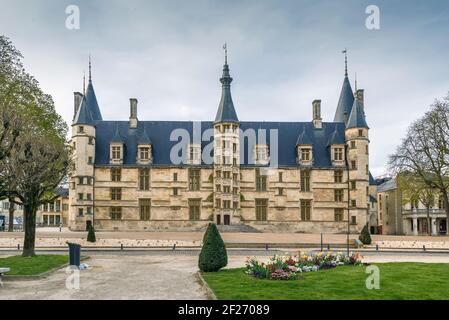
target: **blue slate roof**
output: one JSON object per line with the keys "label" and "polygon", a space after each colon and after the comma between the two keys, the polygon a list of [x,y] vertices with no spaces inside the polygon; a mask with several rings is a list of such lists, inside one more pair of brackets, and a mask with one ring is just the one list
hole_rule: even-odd
{"label": "blue slate roof", "polygon": [[306,126],[303,126],[302,132],[299,135],[296,143],[297,147],[299,145],[313,145],[313,142],[308,133],[306,129]]}
{"label": "blue slate roof", "polygon": [[373,176],[372,175],[370,171],[369,174],[369,185],[377,185],[377,183]]}
{"label": "blue slate roof", "polygon": [[89,80],[85,96],[87,103],[87,104],[92,115],[92,117],[94,121],[98,121],[102,120],[102,116],[100,110],[95,93],[92,82],[93,81]]}
{"label": "blue slate roof", "polygon": [[137,142],[139,143],[137,144],[147,145],[151,145],[152,143],[152,142],[146,131],[145,125],[142,133],[139,137]]}
{"label": "blue slate roof", "polygon": [[347,124],[346,128],[368,128],[368,126],[365,119],[365,115],[364,111],[363,102],[357,99],[355,99]]}
{"label": "blue slate roof", "polygon": [[388,180],[382,184],[377,186],[377,192],[383,192],[387,191],[394,190],[397,188],[396,179],[392,179]]}
{"label": "blue slate roof", "polygon": [[[129,121],[98,121],[96,125],[96,149],[95,166],[109,166],[110,143],[117,133],[123,138],[124,148],[124,166],[138,166],[136,163],[137,147],[139,139],[145,131],[152,143],[153,149],[153,166],[178,166],[184,164],[174,163],[170,160],[170,153],[173,147],[181,141],[180,135],[187,134],[191,140],[185,143],[197,143],[192,140],[192,135],[194,123],[189,121],[139,121],[137,129],[129,129]],[[248,134],[254,133],[256,137],[256,143],[271,145],[270,130],[277,130],[278,142],[278,167],[297,167],[296,156],[297,137],[304,132],[310,137],[313,149],[314,167],[319,168],[332,168],[330,150],[328,146],[329,137],[337,130],[337,141],[344,141],[344,132],[345,128],[343,123],[323,123],[323,129],[315,129],[311,122],[240,122],[241,133],[241,149],[243,149],[242,167],[253,166],[252,156],[254,145],[250,145]],[[211,137],[208,141],[201,141],[202,151],[213,141],[213,122],[201,122],[201,135],[204,136],[205,131],[209,130]],[[258,129],[267,132],[265,140],[261,134],[257,135]],[[172,132],[177,133],[172,140],[170,138]]]}
{"label": "blue slate roof", "polygon": [[74,119],[73,124],[77,124],[79,125],[83,124],[88,125],[92,125],[94,122],[91,111],[90,110],[87,104],[85,97],[83,97],[83,98]]}
{"label": "blue slate roof", "polygon": [[329,147],[333,145],[341,144],[345,144],[345,136],[340,134],[339,128],[338,125],[335,125],[334,130],[329,137],[329,139],[327,144]]}
{"label": "blue slate roof", "polygon": [[351,85],[347,76],[345,76],[342,88],[337,107],[334,119],[334,122],[340,122],[345,123],[349,116],[351,112],[354,101],[354,95],[352,90]]}
{"label": "blue slate roof", "polygon": [[69,189],[64,187],[59,187],[57,188],[56,189],[56,194],[60,195],[62,197],[68,197],[69,195]]}
{"label": "blue slate roof", "polygon": [[92,125],[96,121],[102,121],[102,116],[98,104],[92,82],[93,81],[89,80],[88,86],[85,94],[82,100],[74,119],[73,124],[83,124]]}
{"label": "blue slate roof", "polygon": [[220,81],[222,84],[222,94],[215,120],[215,122],[238,122],[238,118],[234,106],[231,93],[230,85],[233,79],[230,76],[229,71],[229,67],[226,62],[223,69],[223,75]]}
{"label": "blue slate roof", "polygon": [[117,122],[115,129],[114,135],[112,137],[109,142],[112,143],[124,143],[125,141],[125,140],[120,133],[120,131],[118,123]]}

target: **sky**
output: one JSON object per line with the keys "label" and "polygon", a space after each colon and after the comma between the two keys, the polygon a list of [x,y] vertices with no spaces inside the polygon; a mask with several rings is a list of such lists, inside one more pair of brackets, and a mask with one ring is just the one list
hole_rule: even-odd
{"label": "sky", "polygon": [[[358,88],[365,88],[365,110],[370,131],[370,168],[374,176],[386,174],[388,157],[396,148],[410,123],[425,113],[436,98],[442,98],[449,93],[449,1],[388,0],[384,1],[251,0],[246,1],[166,0],[162,1],[134,0],[70,0],[0,0],[0,34],[7,36],[22,53],[26,70],[36,78],[45,92],[52,95],[58,111],[70,125],[73,117],[73,92],[83,89],[83,72],[88,72],[88,55],[92,56],[92,79],[104,120],[127,120],[129,116],[129,98],[137,98],[139,120],[214,120],[221,94],[220,79],[223,62],[223,43],[228,43],[228,59],[233,79],[232,94],[238,117],[242,121],[312,121],[312,100],[321,98],[323,121],[333,120],[344,76],[344,57],[341,51],[347,48],[350,80],[353,86],[356,73]],[[80,10],[80,28],[72,30],[66,27],[66,7],[75,4]],[[371,30],[366,27],[368,5],[376,5],[379,9],[379,29]]]}

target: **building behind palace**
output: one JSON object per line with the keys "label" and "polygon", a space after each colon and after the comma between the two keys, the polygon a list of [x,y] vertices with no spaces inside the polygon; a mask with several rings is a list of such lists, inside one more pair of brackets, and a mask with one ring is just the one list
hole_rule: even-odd
{"label": "building behind palace", "polygon": [[[137,111],[137,99],[130,99],[130,115],[128,121],[109,121],[103,120],[92,82],[90,62],[88,86],[83,93],[75,92],[71,143],[74,149],[75,169],[70,179],[69,198],[69,227],[73,230],[84,230],[92,224],[98,230],[198,230],[211,222],[238,227],[246,227],[268,232],[359,232],[366,223],[377,229],[375,186],[369,170],[369,132],[364,109],[364,90],[353,91],[346,70],[333,122],[324,122],[321,117],[321,100],[312,101],[312,120],[304,122],[294,121],[295,115],[289,115],[290,122],[239,121],[231,95],[231,77],[226,57],[221,79],[222,93],[215,121],[140,121]],[[209,154],[212,161],[206,160]]]}
{"label": "building behind palace", "polygon": [[[58,197],[52,202],[39,206],[39,207],[36,213],[36,225],[39,227],[53,227],[68,226],[69,200],[69,190],[65,187],[59,187],[55,192]],[[19,205],[9,202],[8,199],[4,199],[0,201],[0,229],[1,231],[2,220],[5,225],[5,229],[6,231],[9,223],[9,210],[11,206],[13,206],[14,212],[14,226],[15,230],[23,230],[23,205]]]}
{"label": "building behind palace", "polygon": [[392,178],[377,186],[377,198],[379,223],[381,234],[390,235],[430,235],[445,235],[447,228],[447,218],[444,206],[444,202],[442,196],[436,196],[435,205],[429,209],[430,221],[429,225],[427,214],[427,209],[420,201],[403,201],[403,197],[401,192],[397,187],[397,180]]}

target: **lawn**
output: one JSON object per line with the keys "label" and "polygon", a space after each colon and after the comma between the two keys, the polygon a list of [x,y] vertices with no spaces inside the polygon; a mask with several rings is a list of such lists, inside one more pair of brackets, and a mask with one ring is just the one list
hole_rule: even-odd
{"label": "lawn", "polygon": [[17,276],[37,275],[55,268],[60,267],[67,263],[68,263],[68,255],[37,255],[33,257],[12,256],[4,258],[0,258],[0,267],[7,267],[12,270],[5,275]]}
{"label": "lawn", "polygon": [[423,299],[449,299],[449,264],[403,263],[385,263],[381,264],[374,264],[380,268],[380,290],[366,288],[365,282],[369,274],[365,273],[367,267],[361,266],[342,266],[328,270],[321,270],[317,272],[303,273],[301,279],[289,281],[275,280],[261,280],[245,274],[245,269],[225,269],[216,273],[203,273],[204,278],[217,297],[222,300],[238,300],[242,299],[255,300],[261,299],[274,300],[299,300],[378,299],[404,300]]}

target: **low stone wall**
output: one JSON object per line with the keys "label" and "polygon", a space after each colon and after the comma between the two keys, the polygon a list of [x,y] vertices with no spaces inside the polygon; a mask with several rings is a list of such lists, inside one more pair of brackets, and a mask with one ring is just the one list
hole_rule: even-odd
{"label": "low stone wall", "polygon": [[[263,222],[253,221],[244,223],[262,232],[273,233],[315,233],[317,234],[322,233],[347,234],[347,223],[343,222],[326,222],[312,221],[290,222],[276,222],[272,221],[268,222]],[[350,231],[351,233],[358,232],[351,227]]]}
{"label": "low stone wall", "polygon": [[[192,240],[167,240],[145,239],[99,239],[94,243],[89,242],[84,238],[58,238],[36,238],[36,248],[42,247],[40,248],[64,247],[68,248],[67,242],[76,243],[86,248],[93,247],[105,247],[120,248],[122,244],[124,247],[131,248],[135,247],[138,248],[163,247],[173,247],[174,244],[178,247],[197,247],[201,245],[202,241]],[[18,245],[23,246],[23,238],[0,238],[0,248],[17,248]]]}
{"label": "low stone wall", "polygon": [[118,221],[108,220],[97,220],[94,222],[95,230],[100,231],[159,231],[199,231],[207,226],[212,221],[179,221],[167,220],[159,221],[155,220],[149,221],[130,221],[122,220]]}
{"label": "low stone wall", "polygon": [[370,247],[375,247],[377,243],[380,248],[396,248],[419,249],[423,249],[423,245],[427,249],[449,249],[449,241],[435,239],[435,241],[422,241],[418,240],[414,241],[395,241],[389,240],[377,241]]}
{"label": "low stone wall", "polygon": [[[237,231],[240,226],[243,229],[249,229],[254,228],[256,232],[279,233],[326,233],[343,234],[347,233],[347,222],[342,222],[296,221],[281,222],[271,221],[266,222],[254,221],[246,221],[239,224],[234,224],[230,226]],[[130,221],[122,220],[118,221],[108,220],[96,220],[94,223],[96,231],[147,231],[151,232],[170,231],[178,231],[182,232],[191,231],[204,231],[211,221],[185,221],[181,220],[177,221],[169,220],[171,221],[163,220],[159,221],[155,220],[149,221]],[[350,233],[360,233],[356,226],[350,225]],[[77,229],[71,228],[72,231],[84,231],[85,227],[80,226]]]}

